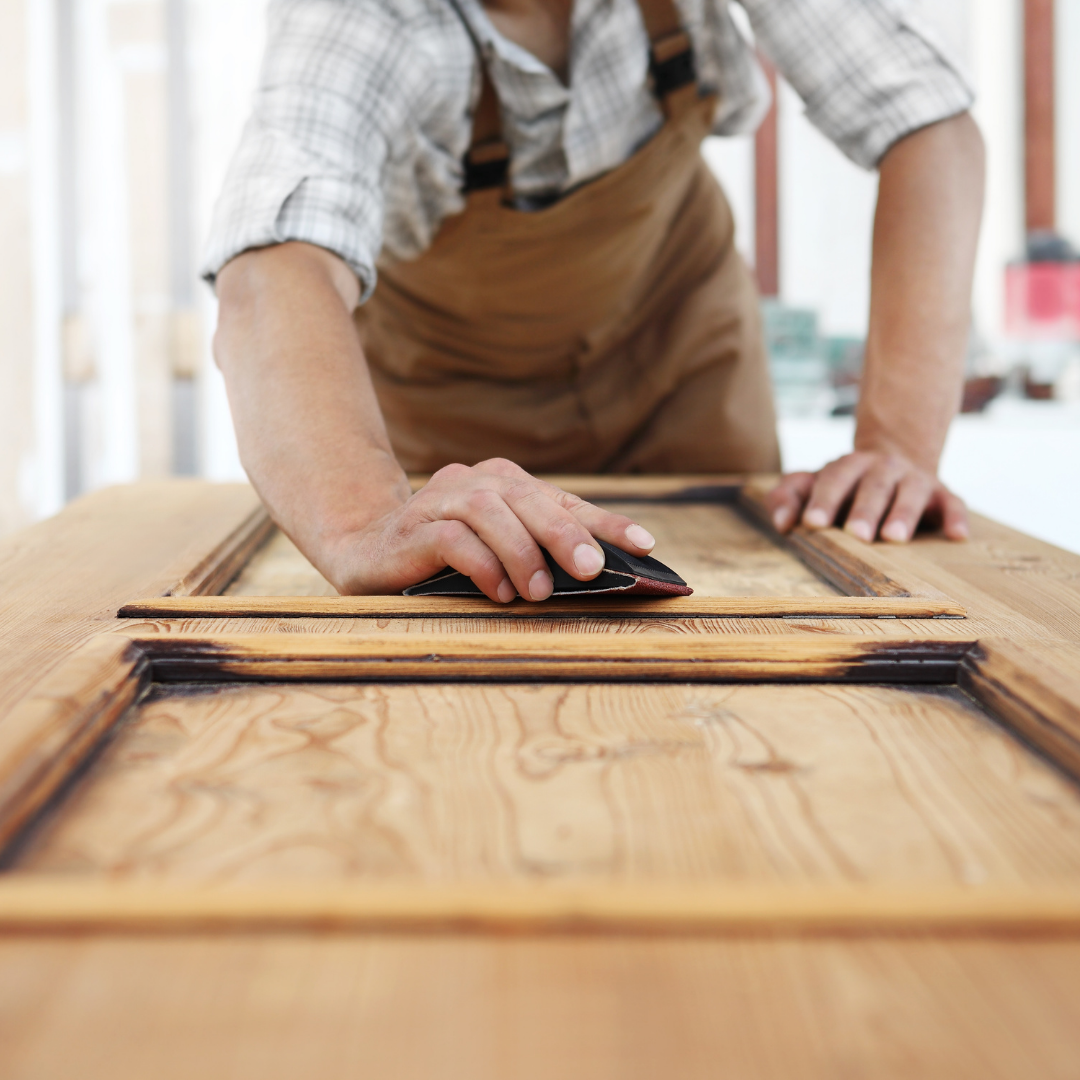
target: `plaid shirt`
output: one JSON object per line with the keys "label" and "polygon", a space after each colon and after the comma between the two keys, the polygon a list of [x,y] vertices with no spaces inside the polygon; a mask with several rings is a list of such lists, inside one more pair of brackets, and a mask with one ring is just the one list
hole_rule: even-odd
{"label": "plaid shirt", "polygon": [[[470,140],[470,115],[481,89],[476,47],[451,0],[271,0],[269,38],[255,103],[217,204],[204,271],[209,281],[228,260],[244,250],[290,240],[304,240],[337,253],[358,273],[367,298],[376,284],[375,261],[383,247],[400,258],[415,257],[429,245],[443,218],[462,209],[462,159]],[[540,61],[496,31],[479,0],[456,0],[483,52],[500,100],[515,193],[524,199],[563,192],[620,165],[657,131],[663,120],[647,82],[648,44],[637,0],[575,0],[572,20],[569,88]],[[913,20],[903,0],[741,0],[758,44],[802,97],[808,118],[854,162],[871,169],[895,141],[921,127],[961,112],[973,102],[970,89],[931,31]],[[768,85],[725,0],[677,0],[695,47],[699,83],[720,96],[716,134],[752,132],[769,107]]]}

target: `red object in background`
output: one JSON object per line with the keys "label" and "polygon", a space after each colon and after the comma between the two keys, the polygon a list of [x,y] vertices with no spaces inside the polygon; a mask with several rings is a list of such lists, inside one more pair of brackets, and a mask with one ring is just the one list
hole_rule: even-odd
{"label": "red object in background", "polygon": [[1080,340],[1080,262],[1011,263],[1006,269],[1006,332],[1010,337],[1028,340]]}

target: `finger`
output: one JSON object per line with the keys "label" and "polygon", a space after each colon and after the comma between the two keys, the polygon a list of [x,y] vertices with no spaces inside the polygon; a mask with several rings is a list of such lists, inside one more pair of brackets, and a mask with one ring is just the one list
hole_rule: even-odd
{"label": "finger", "polygon": [[834,523],[843,505],[851,496],[865,473],[871,468],[874,458],[867,454],[853,453],[827,465],[817,473],[802,519],[803,523],[812,528],[824,528]]}
{"label": "finger", "polygon": [[444,497],[441,517],[463,521],[498,558],[518,594],[527,599],[537,601],[547,599],[553,590],[553,579],[536,539],[499,492],[492,487],[484,486],[484,479],[474,476],[469,479],[476,485],[470,489],[458,489]]}
{"label": "finger", "polygon": [[[497,457],[480,463],[475,468],[483,473],[507,479],[532,480],[557,503],[574,516],[593,536],[634,554],[645,555],[655,548],[655,538],[645,529],[624,515],[611,513],[546,481],[539,480],[511,461]],[[579,578],[595,577],[594,573],[583,574],[579,566],[569,571]],[[587,554],[582,553],[591,566],[592,561]],[[557,560],[564,566],[562,559],[556,554]]]}
{"label": "finger", "polygon": [[478,471],[508,479],[528,479],[540,485],[540,489],[545,492],[559,505],[570,513],[595,537],[635,554],[648,554],[655,546],[655,538],[645,529],[624,515],[612,513],[554,485],[534,477],[512,461],[500,458],[493,458],[480,463],[476,467]]}
{"label": "finger", "polygon": [[564,492],[565,498],[557,499],[593,536],[631,554],[646,555],[652,551],[656,543],[655,538],[643,527],[624,515],[611,512]]}
{"label": "finger", "polygon": [[814,474],[807,472],[787,474],[765,497],[765,506],[774,527],[780,532],[786,532],[797,522],[800,515],[813,487]]}
{"label": "finger", "polygon": [[[579,580],[588,580],[597,576],[604,567],[604,555],[592,532],[556,499],[551,493],[558,490],[535,480],[526,474],[524,478],[507,480],[501,486],[502,498],[536,541],[547,550],[566,571]],[[624,536],[627,525],[623,524],[622,529]]]}
{"label": "finger", "polygon": [[902,478],[897,487],[891,508],[880,531],[881,538],[887,541],[901,543],[909,541],[914,534],[919,523],[934,498],[934,481],[926,474],[910,473]]}
{"label": "finger", "polygon": [[943,532],[948,539],[959,541],[967,540],[970,534],[968,510],[963,500],[941,485],[938,490],[937,497],[943,522]]}
{"label": "finger", "polygon": [[879,526],[894,501],[900,482],[904,475],[904,469],[901,463],[887,459],[877,463],[861,477],[856,488],[853,502],[844,526],[845,530],[859,539],[869,543],[877,536]]}
{"label": "finger", "polygon": [[438,562],[448,566],[467,576],[491,599],[501,603],[510,602],[517,593],[507,576],[500,560],[469,526],[458,520],[442,520],[427,524],[420,531],[420,539],[430,546]]}
{"label": "finger", "polygon": [[546,482],[538,480],[516,463],[509,459],[496,457],[482,461],[473,466],[473,470],[487,475],[513,479],[527,478],[541,484],[546,484]]}

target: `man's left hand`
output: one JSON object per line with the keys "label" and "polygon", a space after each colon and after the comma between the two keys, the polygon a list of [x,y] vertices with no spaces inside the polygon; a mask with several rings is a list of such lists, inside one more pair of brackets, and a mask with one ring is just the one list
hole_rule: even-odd
{"label": "man's left hand", "polygon": [[877,537],[894,543],[910,541],[921,521],[940,527],[949,540],[966,540],[969,534],[967,509],[963,501],[942,484],[933,472],[920,467],[899,454],[876,451],[855,451],[829,464],[816,473],[805,472],[786,474],[765,501],[777,531],[786,532],[799,523],[815,529],[841,523],[846,531],[869,543]]}

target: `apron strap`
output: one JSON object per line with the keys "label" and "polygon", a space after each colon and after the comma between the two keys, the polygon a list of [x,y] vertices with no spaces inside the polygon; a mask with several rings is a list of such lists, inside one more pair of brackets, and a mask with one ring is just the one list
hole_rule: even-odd
{"label": "apron strap", "polygon": [[464,178],[462,188],[462,194],[493,188],[507,188],[509,183],[510,150],[502,137],[501,111],[498,96],[484,59],[483,48],[458,0],[449,1],[473,44],[482,81],[480,95],[474,115],[470,143],[463,160]]}
{"label": "apron strap", "polygon": [[699,97],[695,62],[691,38],[683,26],[680,14],[673,0],[637,0],[650,43],[650,73],[653,92],[660,102],[666,117],[672,119],[680,116],[693,106]]}
{"label": "apron strap", "polygon": [[493,188],[507,188],[509,180],[510,150],[502,137],[501,113],[497,94],[486,65],[481,56],[479,60],[482,79],[481,93],[473,119],[471,143],[464,157],[464,172],[463,193]]}

